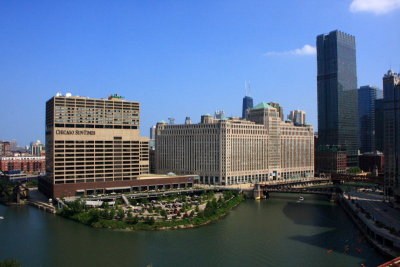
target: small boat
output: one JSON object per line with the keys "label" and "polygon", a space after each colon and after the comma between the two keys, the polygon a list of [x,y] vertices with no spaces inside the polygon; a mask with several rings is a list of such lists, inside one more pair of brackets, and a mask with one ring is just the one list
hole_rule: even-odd
{"label": "small boat", "polygon": [[300,196],[299,199],[299,201],[303,201],[304,199],[304,197]]}
{"label": "small boat", "polygon": [[332,250],[328,250],[327,253],[331,253],[335,251]]}
{"label": "small boat", "polygon": [[255,200],[260,200],[262,198],[260,197],[256,197]]}
{"label": "small boat", "polygon": [[0,216],[0,220],[3,220],[5,218],[2,216]]}

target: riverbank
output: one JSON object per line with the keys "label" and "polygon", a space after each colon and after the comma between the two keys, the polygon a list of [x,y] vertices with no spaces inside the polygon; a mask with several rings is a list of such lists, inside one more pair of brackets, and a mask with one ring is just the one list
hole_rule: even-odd
{"label": "riverbank", "polygon": [[[207,201],[200,205],[192,206],[181,197],[178,204],[174,205],[174,211],[171,217],[165,211],[156,205],[152,205],[148,208],[147,204],[140,205],[149,209],[144,209],[138,211],[136,208],[131,211],[132,206],[123,209],[120,207],[114,208],[109,208],[106,204],[99,208],[88,208],[82,201],[75,201],[70,203],[65,207],[58,211],[57,214],[65,218],[70,219],[94,228],[120,229],[129,230],[163,230],[193,228],[206,225],[218,220],[228,214],[230,210],[237,206],[244,200],[244,196],[227,191],[217,198],[213,195],[204,196]],[[163,201],[164,206],[170,207],[171,205]],[[140,215],[132,216],[136,212],[140,212]],[[177,199],[173,199],[174,204]]]}
{"label": "riverbank", "polygon": [[384,255],[392,258],[400,256],[399,241],[399,237],[389,230],[385,228],[383,228],[381,224],[371,218],[370,214],[359,207],[346,195],[339,195],[339,203],[344,210],[349,216],[368,241],[373,246]]}

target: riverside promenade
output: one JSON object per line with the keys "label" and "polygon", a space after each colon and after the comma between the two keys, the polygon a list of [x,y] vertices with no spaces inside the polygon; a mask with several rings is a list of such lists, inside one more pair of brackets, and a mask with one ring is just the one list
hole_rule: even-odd
{"label": "riverside promenade", "polygon": [[388,203],[384,201],[383,196],[374,192],[362,192],[361,191],[344,193],[340,199],[340,203],[367,238],[369,242],[382,252],[391,257],[400,257],[400,211],[391,207]]}

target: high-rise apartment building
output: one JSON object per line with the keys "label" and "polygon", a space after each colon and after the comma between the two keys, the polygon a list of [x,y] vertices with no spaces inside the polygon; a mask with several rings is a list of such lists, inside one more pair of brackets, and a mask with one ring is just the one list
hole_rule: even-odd
{"label": "high-rise apartment building", "polygon": [[173,172],[179,174],[199,174],[201,183],[227,185],[234,184],[309,177],[314,176],[314,132],[312,126],[296,126],[292,123],[282,121],[277,110],[266,103],[261,103],[247,112],[248,120],[235,118],[223,119],[217,119],[209,115],[202,115],[200,124],[182,125],[169,125],[165,123],[158,123],[156,134],[156,167],[158,173]]}
{"label": "high-rise apartment building", "polygon": [[377,87],[371,86],[361,86],[358,91],[358,103],[359,125],[359,129],[360,151],[362,153],[371,152],[375,152],[376,148],[375,141],[376,128],[375,121],[375,100],[383,97],[383,91],[378,89]]}
{"label": "high-rise apartment building", "polygon": [[242,112],[242,118],[246,118],[247,115],[246,114],[247,110],[250,110],[248,109],[253,108],[253,98],[249,96],[246,95],[243,99]]}
{"label": "high-rise apartment building", "polygon": [[107,99],[94,99],[82,97],[57,95],[46,102],[46,178],[40,185],[40,190],[50,196],[57,197],[75,195],[80,192],[98,192],[117,187],[127,186],[141,175],[149,173],[149,138],[141,137],[139,128],[140,108],[139,102],[126,101],[114,94]]}
{"label": "high-rise apartment building", "polygon": [[41,156],[44,151],[44,144],[42,144],[40,140],[35,141],[37,142],[31,142],[30,146],[29,147],[29,153],[32,155],[37,156]]}
{"label": "high-rise apartment building", "polygon": [[7,156],[11,155],[11,146],[10,142],[6,141],[0,141],[0,156]]}
{"label": "high-rise apartment building", "polygon": [[385,195],[389,197],[394,197],[396,201],[400,201],[400,74],[389,71],[383,76],[384,104],[384,162],[385,160],[384,169],[384,183]]}
{"label": "high-rise apartment building", "polygon": [[293,112],[292,110],[288,116],[288,119],[292,121],[294,124],[299,126],[301,125],[305,125],[306,123],[306,112],[301,110],[294,110]]}
{"label": "high-rise apartment building", "polygon": [[357,157],[358,153],[358,109],[357,86],[356,61],[356,54],[355,37],[346,33],[337,30],[326,34],[318,35],[316,40],[317,48],[317,69],[318,123],[319,145],[326,146],[337,146],[344,150],[347,154],[347,161],[349,166],[356,166],[358,163]]}

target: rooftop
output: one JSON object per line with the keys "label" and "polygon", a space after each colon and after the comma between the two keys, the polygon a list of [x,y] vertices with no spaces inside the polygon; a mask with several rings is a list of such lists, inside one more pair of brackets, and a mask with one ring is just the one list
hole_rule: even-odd
{"label": "rooftop", "polygon": [[273,108],[272,106],[264,102],[262,102],[256,105],[256,106],[252,108],[253,110],[262,109],[269,108]]}

